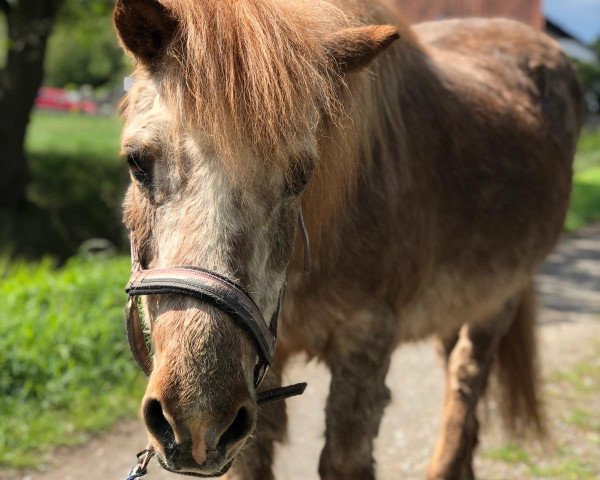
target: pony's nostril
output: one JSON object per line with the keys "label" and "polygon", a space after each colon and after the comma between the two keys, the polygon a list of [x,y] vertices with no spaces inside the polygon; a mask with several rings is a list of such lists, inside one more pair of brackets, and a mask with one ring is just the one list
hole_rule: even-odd
{"label": "pony's nostril", "polygon": [[173,428],[165,417],[163,411],[160,401],[156,399],[150,399],[145,402],[143,412],[143,416],[147,427],[149,431],[162,445],[166,450],[170,450],[174,448],[176,443]]}
{"label": "pony's nostril", "polygon": [[249,411],[246,407],[242,406],[238,411],[236,416],[225,432],[221,436],[218,443],[218,447],[225,448],[246,437],[250,432],[253,426],[253,418]]}

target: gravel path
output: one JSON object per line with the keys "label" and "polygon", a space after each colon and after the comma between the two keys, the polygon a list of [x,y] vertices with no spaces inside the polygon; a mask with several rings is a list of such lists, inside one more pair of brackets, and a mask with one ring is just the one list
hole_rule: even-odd
{"label": "gravel path", "polygon": [[[541,352],[545,374],[573,365],[591,351],[593,343],[600,341],[600,223],[565,238],[547,261],[538,277],[538,287],[542,309],[540,319]],[[376,456],[379,480],[421,479],[439,429],[442,398],[442,372],[430,342],[402,346],[394,356],[387,382],[393,393],[393,401],[387,409],[376,445]],[[290,424],[288,444],[278,447],[275,467],[278,480],[317,480],[318,455],[323,445],[324,404],[328,387],[329,375],[325,368],[314,363],[306,364],[299,358],[289,367],[286,377],[289,382],[308,380],[310,385],[302,398],[288,401]],[[83,446],[57,451],[47,471],[10,475],[0,472],[0,478],[36,480],[92,480],[123,479],[134,458],[134,453],[142,449],[145,442],[140,422],[125,422]],[[499,464],[480,454],[477,460],[477,470],[482,478],[524,478],[523,465]],[[481,451],[502,443],[503,439],[494,421],[493,411],[482,437]],[[156,464],[152,464],[147,480],[168,480],[182,477],[162,471]],[[600,460],[600,444],[596,444],[594,454]]]}

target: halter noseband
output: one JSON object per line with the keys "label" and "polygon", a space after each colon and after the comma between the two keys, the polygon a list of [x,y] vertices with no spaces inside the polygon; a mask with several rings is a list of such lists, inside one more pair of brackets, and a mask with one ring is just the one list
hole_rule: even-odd
{"label": "halter noseband", "polygon": [[[277,321],[279,305],[272,319],[271,327],[267,324],[258,308],[249,296],[237,285],[224,277],[198,267],[184,266],[179,267],[155,268],[133,272],[126,289],[130,297],[160,294],[172,294],[186,296],[206,302],[225,312],[250,338],[253,342],[259,358],[257,367],[267,366],[271,365],[276,342],[275,332],[272,331]],[[135,358],[148,376],[149,365],[142,348],[142,358]],[[255,386],[259,385],[267,368],[257,368],[263,373],[255,375]],[[134,356],[140,343],[134,341]]]}
{"label": "halter noseband", "polygon": [[[126,313],[127,336],[133,357],[147,376],[152,372],[153,362],[146,341],[142,323],[138,309],[136,298],[143,295],[172,294],[194,298],[207,303],[226,313],[251,340],[258,355],[258,360],[254,373],[254,387],[258,388],[272,362],[277,340],[277,324],[285,292],[285,285],[281,288],[278,304],[269,324],[265,320],[260,310],[244,289],[233,281],[217,273],[195,266],[184,266],[144,269],[132,234],[131,247],[132,273],[125,290],[129,297]],[[280,387],[257,393],[257,404],[264,404],[302,394],[306,387],[306,382],[284,387]],[[150,459],[155,454],[150,446],[138,456],[139,462],[132,470],[128,479],[138,478],[146,474],[146,467]],[[304,249],[304,271],[310,270],[310,260],[308,236],[301,211],[298,222]],[[195,476],[204,476],[197,474],[191,474]]]}

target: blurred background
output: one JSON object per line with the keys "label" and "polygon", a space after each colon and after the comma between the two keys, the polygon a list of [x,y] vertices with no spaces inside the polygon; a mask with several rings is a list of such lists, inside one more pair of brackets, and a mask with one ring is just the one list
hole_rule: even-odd
{"label": "blurred background", "polygon": [[[121,199],[128,179],[126,164],[118,155],[120,128],[118,105],[123,93],[123,80],[132,67],[117,43],[111,20],[113,0],[0,0],[0,479],[43,466],[56,447],[87,442],[93,434],[135,415],[144,382],[128,351],[123,328],[124,286],[129,274],[128,242],[120,220]],[[441,18],[472,16],[504,16],[521,20],[554,36],[573,59],[586,95],[586,124],[577,152],[572,203],[565,230],[577,234],[600,220],[600,0],[427,0],[396,0],[403,13],[413,22]],[[583,406],[572,421],[590,426],[600,452],[600,416],[589,418]],[[587,470],[577,463],[576,470],[556,473],[553,478],[596,478],[593,467]],[[581,381],[600,389],[600,368],[595,363]],[[522,452],[509,445],[497,455],[526,464]]]}

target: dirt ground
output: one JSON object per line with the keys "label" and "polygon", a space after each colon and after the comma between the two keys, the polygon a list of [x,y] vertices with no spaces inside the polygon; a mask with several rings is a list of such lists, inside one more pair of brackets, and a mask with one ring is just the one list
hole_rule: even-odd
{"label": "dirt ground", "polygon": [[[573,479],[600,479],[600,276],[600,225],[595,225],[564,239],[540,272],[537,282],[541,305],[540,326],[541,347],[551,439],[543,445],[531,442],[511,442],[503,436],[492,404],[488,410],[476,462],[477,477],[492,480],[542,478]],[[443,383],[442,372],[430,342],[402,346],[395,354],[387,382],[393,393],[393,401],[386,411],[376,446],[378,478],[382,480],[423,478],[428,458],[433,448],[440,421]],[[314,363],[306,364],[299,357],[286,372],[287,381],[309,381],[305,396],[287,401],[290,423],[288,444],[278,446],[275,469],[277,480],[318,480],[317,461],[323,443],[324,407],[329,378],[326,368]],[[91,440],[87,445],[56,451],[42,472],[0,472],[0,478],[10,480],[91,480],[124,479],[134,460],[134,454],[143,448],[145,441],[140,421],[116,425],[112,431]],[[167,480],[181,477],[165,472],[153,462],[147,480]]]}

